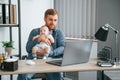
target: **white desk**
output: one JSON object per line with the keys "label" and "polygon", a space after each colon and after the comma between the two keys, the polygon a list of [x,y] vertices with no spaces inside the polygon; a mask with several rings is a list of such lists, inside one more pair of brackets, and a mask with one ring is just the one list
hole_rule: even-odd
{"label": "white desk", "polygon": [[101,70],[99,71],[110,70],[120,70],[120,66],[114,67],[116,68],[112,67],[100,67],[96,65],[97,59],[90,59],[88,63],[78,64],[77,65],[63,66],[61,66],[63,67],[49,64],[46,63],[46,60],[35,60],[36,64],[34,65],[27,65],[25,61],[26,60],[19,60],[18,62],[19,66],[18,64],[18,70],[14,71],[0,71],[0,75],[16,74],[33,73],[41,73],[56,72],[67,72],[78,71],[76,72],[81,71],[96,71]]}

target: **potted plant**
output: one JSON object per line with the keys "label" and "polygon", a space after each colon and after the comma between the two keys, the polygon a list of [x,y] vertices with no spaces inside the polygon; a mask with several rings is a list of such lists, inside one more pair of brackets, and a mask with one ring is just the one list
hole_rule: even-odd
{"label": "potted plant", "polygon": [[5,49],[5,54],[7,52],[9,56],[12,56],[12,49],[16,49],[12,46],[14,45],[14,41],[2,41],[2,44],[4,45],[2,45]]}

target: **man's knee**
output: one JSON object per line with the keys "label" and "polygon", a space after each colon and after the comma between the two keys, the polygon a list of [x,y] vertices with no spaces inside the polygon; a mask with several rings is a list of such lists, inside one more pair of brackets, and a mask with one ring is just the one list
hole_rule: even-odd
{"label": "man's knee", "polygon": [[17,80],[31,80],[31,79],[34,74],[19,74]]}
{"label": "man's knee", "polygon": [[61,73],[57,72],[55,73],[46,73],[46,75],[48,79],[49,80],[63,80],[63,76],[62,78]]}

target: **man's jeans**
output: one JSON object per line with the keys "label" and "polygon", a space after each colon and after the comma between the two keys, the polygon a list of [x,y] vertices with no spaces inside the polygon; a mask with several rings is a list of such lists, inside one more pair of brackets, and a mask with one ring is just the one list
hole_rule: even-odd
{"label": "man's jeans", "polygon": [[[64,80],[62,77],[60,72],[55,72],[57,73],[46,73],[46,76],[48,80]],[[31,78],[36,74],[19,74],[17,80],[31,80]]]}

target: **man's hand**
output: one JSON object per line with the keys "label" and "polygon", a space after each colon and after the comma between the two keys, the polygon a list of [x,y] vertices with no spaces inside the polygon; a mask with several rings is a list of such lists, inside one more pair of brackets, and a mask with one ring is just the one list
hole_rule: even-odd
{"label": "man's hand", "polygon": [[46,39],[44,35],[42,35],[38,38],[38,42],[44,42],[48,45],[52,45],[51,44],[50,40]]}
{"label": "man's hand", "polygon": [[37,52],[37,55],[43,57],[45,53],[44,49],[43,49],[39,52]]}
{"label": "man's hand", "polygon": [[48,47],[44,48],[41,47],[41,51],[37,52],[37,55],[43,57],[45,53],[47,53],[50,49]]}
{"label": "man's hand", "polygon": [[37,40],[39,41],[37,42],[41,42],[42,41],[42,37],[39,36]]}
{"label": "man's hand", "polygon": [[49,50],[49,48],[47,47],[45,48],[44,49],[44,50],[46,54]]}

